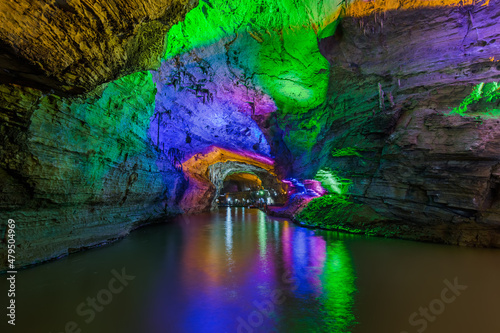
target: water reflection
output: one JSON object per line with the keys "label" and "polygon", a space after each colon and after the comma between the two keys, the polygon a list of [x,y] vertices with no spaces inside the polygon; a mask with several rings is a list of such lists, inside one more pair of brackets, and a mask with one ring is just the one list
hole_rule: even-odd
{"label": "water reflection", "polygon": [[[500,251],[463,248],[365,237],[301,228],[287,221],[268,218],[258,210],[233,207],[216,213],[180,218],[173,223],[140,229],[114,245],[76,254],[63,259],[18,272],[16,300],[18,315],[14,332],[65,332],[65,324],[74,321],[82,333],[171,333],[237,332],[241,333],[272,332],[354,332],[359,333],[416,332],[408,321],[408,316],[440,295],[444,280],[459,277],[459,281],[471,286],[431,324],[425,333],[498,332],[500,327],[496,317],[499,312]],[[88,324],[76,312],[76,307],[89,297],[94,297],[109,284],[111,269],[121,270],[122,266],[134,278],[122,293],[113,296],[113,301]],[[0,278],[0,290],[7,290],[6,279]]]}
{"label": "water reflection", "polygon": [[266,251],[267,245],[267,241],[266,224],[267,226],[266,216],[263,212],[259,211],[258,220],[258,235],[259,245],[260,255],[260,259],[263,263],[267,261]]}
{"label": "water reflection", "polygon": [[227,261],[228,263],[232,263],[232,254],[233,232],[233,222],[232,218],[231,213],[232,208],[228,208],[227,211],[226,215],[225,228],[225,241],[226,249]]}
{"label": "water reflection", "polygon": [[322,280],[326,295],[325,296],[324,311],[335,316],[328,315],[324,317],[333,332],[344,332],[346,328],[350,326],[354,323],[355,319],[352,309],[353,305],[353,296],[356,291],[354,270],[351,264],[351,258],[343,242],[339,240],[330,243],[326,247],[326,257],[324,263],[324,272]]}
{"label": "water reflection", "polygon": [[[268,218],[262,211],[233,207],[212,215],[212,223],[207,223],[206,216],[189,217],[189,223],[184,225],[185,233],[189,240],[185,242],[181,261],[178,268],[183,274],[180,289],[184,291],[184,309],[180,312],[191,314],[188,326],[182,326],[182,332],[269,332],[276,331],[291,332],[328,331],[345,332],[355,320],[352,312],[354,287],[354,272],[347,251],[340,241],[328,246],[326,240],[311,230],[299,228],[288,222]],[[179,318],[171,317],[168,307],[162,317],[164,328],[171,322],[178,322]],[[156,333],[161,331],[161,325],[154,328]],[[279,300],[272,299],[277,294],[281,294]]]}

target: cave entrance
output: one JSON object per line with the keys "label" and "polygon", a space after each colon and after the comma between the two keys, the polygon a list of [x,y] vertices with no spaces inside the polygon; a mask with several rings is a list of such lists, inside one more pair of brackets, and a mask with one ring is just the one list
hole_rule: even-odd
{"label": "cave entrance", "polygon": [[[233,151],[215,146],[211,146],[204,151],[196,154],[183,163],[183,170],[188,179],[188,188],[186,189],[179,205],[185,214],[197,213],[211,209],[216,210],[219,205],[221,192],[224,188],[224,182],[229,187],[236,185],[237,192],[248,187],[253,191],[261,181],[259,191],[264,191],[260,195],[265,196],[267,202],[267,196],[271,196],[273,200],[269,204],[280,205],[285,203],[287,199],[287,184],[281,181],[274,169],[274,160],[268,157],[247,152]],[[224,193],[230,192],[229,188],[225,188]],[[245,176],[235,176],[240,174],[250,174]],[[249,175],[255,175],[257,179]]]}
{"label": "cave entrance", "polygon": [[262,185],[262,180],[256,175],[252,173],[241,172],[228,175],[224,180],[222,188],[216,201],[219,207],[224,206],[240,206],[244,207],[261,205],[265,202],[270,204],[271,199],[268,192]]}
{"label": "cave entrance", "polygon": [[230,161],[232,162],[217,163],[210,166],[210,176],[212,184],[215,186],[215,195],[212,202],[212,208],[237,206],[242,207],[260,207],[266,205],[276,205],[283,204],[286,200],[286,191],[283,187],[283,183],[278,180],[276,176],[270,173],[266,170],[256,166],[244,163]]}

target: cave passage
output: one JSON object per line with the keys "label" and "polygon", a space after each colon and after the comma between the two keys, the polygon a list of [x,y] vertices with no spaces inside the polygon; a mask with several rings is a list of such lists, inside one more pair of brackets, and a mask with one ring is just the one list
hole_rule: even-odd
{"label": "cave passage", "polygon": [[[265,207],[269,205],[285,205],[287,198],[287,185],[276,182],[271,183],[267,181],[262,181],[257,175],[243,172],[228,175],[223,182],[223,186],[218,197],[217,202],[218,206],[224,206],[229,207],[233,206],[248,207]],[[267,179],[273,176],[268,175]]]}
{"label": "cave passage", "polygon": [[218,206],[255,206],[258,200],[258,195],[264,194],[264,189],[262,185],[262,182],[259,177],[253,174],[245,173],[230,174],[224,179],[223,186],[220,192],[220,194],[217,200]]}
{"label": "cave passage", "polygon": [[0,284],[2,323],[21,332],[108,333],[219,333],[228,332],[439,333],[500,332],[500,267],[500,0],[0,0]]}

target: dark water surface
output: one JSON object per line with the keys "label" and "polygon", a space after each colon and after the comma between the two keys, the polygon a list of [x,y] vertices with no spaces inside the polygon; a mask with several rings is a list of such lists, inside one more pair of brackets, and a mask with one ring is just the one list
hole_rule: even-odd
{"label": "dark water surface", "polygon": [[[355,332],[359,333],[420,332],[500,332],[500,250],[465,248],[359,236],[301,228],[285,220],[272,218],[255,209],[231,208],[210,214],[178,218],[175,223],[147,227],[136,231],[116,244],[72,255],[63,259],[20,271],[17,276],[17,313],[15,330],[6,324],[7,316],[2,315],[1,332],[147,333],[174,332]],[[0,287],[4,308],[7,290],[6,275],[0,275]]]}

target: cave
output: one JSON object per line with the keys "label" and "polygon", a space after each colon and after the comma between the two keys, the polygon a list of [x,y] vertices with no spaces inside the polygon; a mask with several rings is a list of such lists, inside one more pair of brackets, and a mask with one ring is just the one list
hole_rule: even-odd
{"label": "cave", "polygon": [[249,191],[247,192],[258,191],[264,188],[262,186],[262,181],[256,174],[252,173],[239,172],[230,174],[224,179],[222,188],[219,194],[223,195],[227,193],[238,192],[242,192]]}
{"label": "cave", "polygon": [[0,280],[7,331],[158,333],[223,332],[499,332],[500,328],[494,314],[499,311],[500,201],[500,0],[156,0],[49,0],[5,0],[0,5]]}
{"label": "cave", "polygon": [[243,207],[258,206],[282,206],[286,204],[287,198],[287,185],[280,182],[266,171],[258,169],[254,171],[231,171],[223,180],[220,187],[216,188],[216,203],[211,207],[228,206],[239,206]]}
{"label": "cave", "polygon": [[264,193],[262,182],[259,177],[254,174],[248,173],[236,173],[228,175],[224,180],[222,187],[217,198],[217,207],[230,206],[236,206],[247,207],[255,205],[257,201],[257,195]]}

